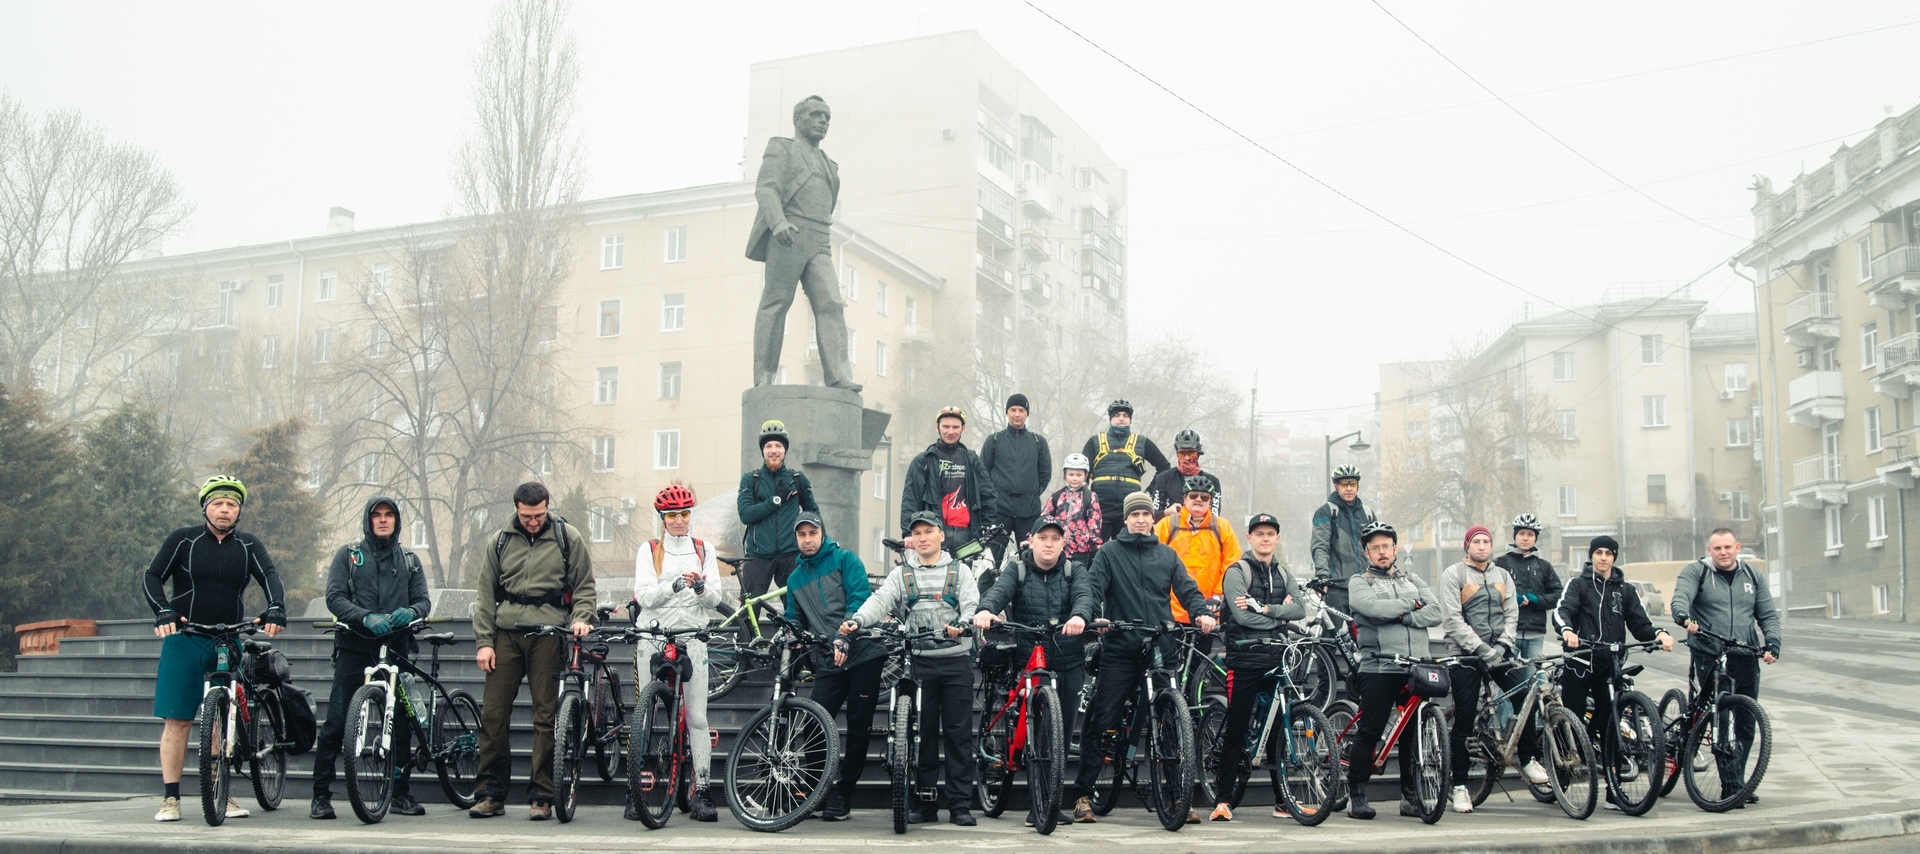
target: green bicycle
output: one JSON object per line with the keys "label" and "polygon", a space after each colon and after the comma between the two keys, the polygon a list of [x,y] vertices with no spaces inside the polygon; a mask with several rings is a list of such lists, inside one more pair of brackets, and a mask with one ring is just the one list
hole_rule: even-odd
{"label": "green bicycle", "polygon": [[[788,588],[781,586],[758,596],[746,598],[738,609],[724,602],[717,607],[721,617],[710,622],[706,665],[708,676],[708,700],[717,700],[731,693],[749,674],[766,666],[770,661],[768,636],[763,632],[760,615],[763,606],[784,598]],[[738,559],[719,558],[737,569]]]}

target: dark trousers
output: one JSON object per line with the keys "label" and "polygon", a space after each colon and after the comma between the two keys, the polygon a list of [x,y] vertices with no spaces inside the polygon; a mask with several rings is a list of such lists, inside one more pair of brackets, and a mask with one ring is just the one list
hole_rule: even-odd
{"label": "dark trousers", "polygon": [[[342,745],[346,718],[350,713],[349,704],[353,695],[366,681],[365,669],[376,664],[377,651],[359,651],[336,646],[333,653],[334,669],[325,720],[320,728],[314,752],[313,791],[315,796],[330,795],[330,785],[336,775],[335,768]],[[401,774],[394,787],[395,796],[409,793],[412,724],[404,720],[405,708],[397,705],[391,751]],[[389,659],[404,658],[404,647],[390,647]],[[414,698],[414,703],[424,702],[425,698]]]}
{"label": "dark trousers", "polygon": [[1053,669],[1055,691],[1059,700],[1063,739],[1071,743],[1072,735],[1077,731],[1079,699],[1086,681],[1086,667],[1077,664],[1070,669]]}
{"label": "dark trousers", "polygon": [[788,311],[793,303],[797,286],[804,289],[814,316],[814,325],[825,385],[834,386],[853,381],[848,354],[848,331],[834,263],[830,255],[828,227],[825,223],[796,217],[792,222],[801,229],[789,247],[773,237],[767,237],[763,292],[755,318],[755,386],[772,384],[777,376]]}
{"label": "dark trousers", "polygon": [[[1470,763],[1468,746],[1475,729],[1483,677],[1490,674],[1503,691],[1512,690],[1526,682],[1524,669],[1504,664],[1489,671],[1471,665],[1457,664],[1450,667],[1454,716],[1450,734],[1452,769],[1451,776],[1453,785],[1466,785]],[[1538,728],[1530,717],[1524,724],[1525,729],[1518,747],[1518,759],[1522,764],[1534,758],[1538,747]],[[1496,773],[1496,769],[1488,769],[1488,773]]]}
{"label": "dark trousers", "polygon": [[529,801],[552,803],[554,795],[552,773],[554,746],[554,725],[559,693],[559,677],[565,669],[562,660],[562,638],[546,635],[530,635],[516,630],[498,629],[494,634],[495,670],[486,676],[478,748],[479,770],[475,787],[478,795],[504,801],[511,780],[512,764],[509,736],[512,709],[523,681],[529,685],[533,708],[534,736]]}
{"label": "dark trousers", "polygon": [[1039,516],[1035,514],[1026,516],[1001,516],[993,521],[1007,528],[1010,534],[1004,545],[995,553],[995,566],[1004,561],[1005,554],[1011,551],[1017,551],[1019,545],[1026,541]]}
{"label": "dark trousers", "polygon": [[[1364,787],[1372,776],[1374,756],[1393,710],[1406,685],[1407,678],[1405,673],[1358,673],[1359,685],[1357,692],[1360,718],[1355,727],[1348,754],[1348,782],[1350,791],[1364,794]],[[1418,737],[1413,722],[1409,722],[1398,744],[1400,787],[1403,799],[1411,799],[1416,791],[1414,777]]]}
{"label": "dark trousers", "polygon": [[810,697],[831,715],[839,714],[844,704],[847,733],[836,788],[844,795],[851,796],[865,769],[882,673],[886,663],[886,657],[879,657],[843,670],[824,673],[816,670]]}
{"label": "dark trousers", "polygon": [[[1244,771],[1249,758],[1248,734],[1251,727],[1251,717],[1261,693],[1273,693],[1278,680],[1267,675],[1268,671],[1263,669],[1229,668],[1227,676],[1228,707],[1226,721],[1218,743],[1219,757],[1214,791],[1223,802],[1232,792],[1234,782]],[[1213,749],[1213,745],[1197,745],[1202,750]]]}
{"label": "dark trousers", "polygon": [[749,555],[743,560],[740,570],[743,599],[761,595],[776,586],[785,586],[789,577],[797,562],[797,554],[772,557]]}
{"label": "dark trousers", "polygon": [[[1758,657],[1730,653],[1727,657],[1727,677],[1732,681],[1733,692],[1758,701],[1761,662]],[[1691,659],[1692,684],[1696,693],[1709,690],[1717,656],[1693,653]],[[1739,754],[1729,762],[1729,766],[1744,768],[1755,734],[1754,721],[1742,718],[1735,727],[1735,735],[1739,745]],[[1729,783],[1745,781],[1734,779],[1741,774],[1730,769],[1723,772],[1723,780]]]}
{"label": "dark trousers", "polygon": [[1074,784],[1078,797],[1091,797],[1103,766],[1110,757],[1110,747],[1116,746],[1104,734],[1110,730],[1116,730],[1132,722],[1120,720],[1123,704],[1140,692],[1145,677],[1146,663],[1143,652],[1123,653],[1110,647],[1102,650],[1099,671],[1084,727],[1079,769]]}
{"label": "dark trousers", "polygon": [[969,655],[935,657],[919,656],[913,661],[913,671],[921,690],[919,714],[920,745],[916,765],[917,774],[923,783],[934,780],[941,770],[941,748],[945,750],[945,779],[935,805],[950,809],[965,809],[971,805],[975,753],[973,739],[973,667]]}

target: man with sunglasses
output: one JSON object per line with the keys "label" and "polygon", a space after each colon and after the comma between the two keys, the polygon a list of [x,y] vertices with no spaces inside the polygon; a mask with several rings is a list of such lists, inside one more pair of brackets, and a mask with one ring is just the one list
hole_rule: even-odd
{"label": "man with sunglasses", "polygon": [[938,439],[910,462],[899,511],[902,533],[910,532],[912,520],[916,513],[929,512],[941,521],[945,536],[945,548],[950,555],[967,543],[977,539],[982,528],[993,519],[996,509],[995,492],[979,455],[962,443],[967,420],[959,407],[945,407],[936,416]]}

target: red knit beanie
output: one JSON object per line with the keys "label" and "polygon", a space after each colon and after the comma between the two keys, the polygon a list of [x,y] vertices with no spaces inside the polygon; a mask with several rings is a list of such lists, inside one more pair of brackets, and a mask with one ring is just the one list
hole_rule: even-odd
{"label": "red knit beanie", "polygon": [[1463,539],[1463,551],[1466,549],[1476,534],[1485,534],[1492,540],[1492,532],[1486,527],[1477,525],[1466,530]]}

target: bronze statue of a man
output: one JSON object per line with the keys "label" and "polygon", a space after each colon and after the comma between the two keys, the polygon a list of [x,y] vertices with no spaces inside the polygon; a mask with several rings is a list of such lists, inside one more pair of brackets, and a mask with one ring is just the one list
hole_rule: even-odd
{"label": "bronze statue of a man", "polygon": [[813,310],[825,385],[859,393],[862,387],[852,380],[843,302],[830,252],[830,225],[839,186],[837,166],[820,148],[832,118],[829,106],[817,96],[810,96],[793,107],[794,137],[769,139],[756,182],[757,213],[746,254],[748,258],[766,263],[763,293],[756,316],[754,339],[754,386],[770,385],[776,381],[787,313],[794,299],[796,285],[803,286]]}

